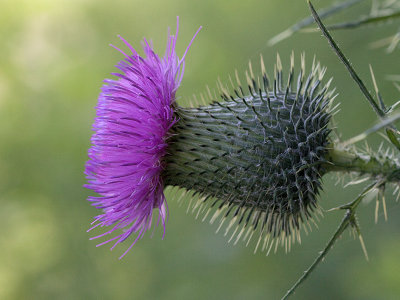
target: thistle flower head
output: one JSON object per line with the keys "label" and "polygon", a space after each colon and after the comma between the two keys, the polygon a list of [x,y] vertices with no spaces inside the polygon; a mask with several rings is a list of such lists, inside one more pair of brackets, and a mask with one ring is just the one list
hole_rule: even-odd
{"label": "thistle flower head", "polygon": [[231,91],[220,83],[219,88],[222,102],[210,95],[213,101],[211,105],[191,108],[178,108],[175,112],[181,120],[173,126],[168,153],[165,158],[167,168],[162,173],[166,184],[181,187],[198,195],[198,200],[191,208],[200,214],[204,212],[204,219],[213,211],[210,222],[220,219],[218,230],[227,223],[225,234],[231,233],[231,238],[236,242],[242,237],[248,242],[254,234],[258,235],[257,245],[268,251],[275,244],[275,250],[279,243],[288,250],[292,242],[300,239],[299,233],[303,224],[313,220],[313,212],[319,210],[317,198],[321,185],[321,177],[325,172],[324,165],[330,141],[328,138],[330,131],[328,124],[332,114],[330,107],[333,97],[333,91],[328,90],[330,81],[323,87],[321,82],[326,69],[314,62],[310,74],[306,73],[304,55],[301,61],[301,69],[296,79],[294,73],[294,59],[293,54],[287,83],[283,83],[283,72],[279,55],[275,68],[274,81],[269,80],[262,61],[262,75],[259,79],[254,76],[252,67],[246,72],[248,93],[244,92],[245,88],[237,77],[238,86],[232,85]]}
{"label": "thistle flower head", "polygon": [[98,197],[87,198],[98,208],[104,212],[96,217],[92,229],[99,226],[111,228],[104,233],[93,238],[93,239],[115,233],[115,236],[98,245],[115,241],[114,247],[125,240],[133,233],[137,233],[137,237],[121,257],[125,255],[135,243],[151,226],[154,208],[159,210],[157,225],[161,221],[165,231],[165,227],[168,211],[163,191],[164,183],[160,175],[164,167],[162,159],[165,154],[170,130],[177,120],[173,108],[176,92],[181,82],[184,70],[184,60],[191,41],[182,58],[178,58],[175,50],[177,41],[178,23],[175,36],[169,34],[164,58],[155,53],[151,44],[145,39],[143,43],[144,56],[140,56],[131,45],[121,38],[132,53],[128,54],[117,48],[126,58],[116,66],[120,73],[111,73],[118,78],[114,80],[106,80],[98,99],[97,114],[93,127],[92,146],[89,150],[89,159],[85,171],[88,181],[86,187],[98,193]]}
{"label": "thistle flower head", "polygon": [[298,238],[303,223],[311,219],[313,211],[318,210],[316,197],[319,192],[329,143],[329,124],[333,91],[328,91],[330,80],[323,88],[320,84],[326,69],[314,62],[310,74],[306,75],[304,56],[301,61],[301,69],[294,89],[294,56],[291,57],[291,66],[286,87],[283,82],[282,67],[279,55],[275,69],[273,84],[269,79],[262,61],[262,78],[256,78],[251,67],[246,75],[249,93],[245,93],[237,75],[238,86],[230,94],[225,86],[219,85],[222,101],[215,100],[211,105],[192,108],[183,108],[174,103],[176,91],[182,79],[186,51],[180,60],[175,53],[176,37],[169,34],[165,55],[161,58],[154,52],[152,47],[145,39],[143,45],[145,57],[141,56],[123,39],[133,54],[129,55],[118,49],[127,58],[117,65],[121,73],[114,73],[118,80],[106,80],[99,98],[92,140],[86,171],[88,182],[87,186],[101,196],[88,198],[103,213],[95,218],[92,229],[99,226],[112,228],[95,238],[115,233],[113,237],[100,244],[116,241],[111,249],[128,238],[134,232],[137,236],[122,256],[126,254],[135,243],[151,226],[154,208],[159,210],[158,222],[162,223],[165,232],[165,224],[168,212],[163,190],[165,185],[176,186],[192,191],[200,196],[194,208],[198,208],[198,212],[205,211],[204,220],[211,210],[216,207],[211,223],[221,216],[219,229],[226,220],[230,219],[226,232],[234,228],[231,239],[236,235],[236,243],[242,235],[247,242],[259,228],[258,246],[262,240],[262,249],[271,249],[272,245],[280,243],[287,248]]}

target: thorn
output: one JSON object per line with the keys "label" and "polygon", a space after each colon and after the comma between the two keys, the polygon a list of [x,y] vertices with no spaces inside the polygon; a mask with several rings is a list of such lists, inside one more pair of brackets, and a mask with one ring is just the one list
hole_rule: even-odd
{"label": "thorn", "polygon": [[192,100],[193,99],[188,99],[190,108],[194,108],[194,104]]}
{"label": "thorn", "polygon": [[316,57],[316,56],[314,53],[312,65],[311,72],[313,75],[314,77],[317,67],[319,67],[315,64],[317,64]]}
{"label": "thorn", "polygon": [[294,70],[294,51],[292,50],[290,58],[290,70]]}
{"label": "thorn", "polygon": [[237,231],[239,228],[240,227],[239,224],[237,224],[234,231],[231,236],[229,240],[228,241],[229,244],[235,236]]}
{"label": "thorn", "polygon": [[368,253],[363,239],[361,234],[358,235],[361,246],[366,260],[369,261]]}
{"label": "thorn", "polygon": [[207,106],[207,104],[204,96],[203,95],[202,93],[200,96],[201,102],[205,105],[203,106]]}
{"label": "thorn", "polygon": [[386,111],[386,108],[382,98],[380,94],[379,89],[377,85],[375,77],[371,64],[369,64],[369,67],[375,91],[376,96],[378,99],[382,110],[385,111]]}
{"label": "thorn", "polygon": [[235,69],[235,76],[237,83],[239,87],[242,86],[240,81],[237,69]]}
{"label": "thorn", "polygon": [[228,75],[228,78],[230,82],[232,90],[235,90],[235,85],[234,87],[233,81],[231,75]]}
{"label": "thorn", "polygon": [[[319,73],[319,75],[318,80],[322,81],[323,77],[324,77],[327,70],[327,67],[323,67]],[[327,83],[330,84],[330,82]]]}
{"label": "thorn", "polygon": [[263,58],[263,57],[260,53],[260,57],[261,71],[262,75],[266,74],[266,70]]}
{"label": "thorn", "polygon": [[227,89],[222,83],[219,77],[218,79],[217,86],[218,86],[220,90],[224,97],[224,98],[228,99],[229,97],[229,91]]}
{"label": "thorn", "polygon": [[208,216],[212,209],[210,206],[207,211],[204,215],[202,219],[202,222],[204,222]]}
{"label": "thorn", "polygon": [[253,89],[254,88],[252,82],[251,78],[248,73],[249,72],[245,71],[245,74],[248,86],[250,90],[250,93],[253,94],[252,88]]}
{"label": "thorn", "polygon": [[252,67],[251,61],[249,61],[249,70],[251,78],[252,79],[254,79],[255,78]]}
{"label": "thorn", "polygon": [[369,64],[369,68],[370,70],[371,76],[373,83],[376,94],[380,93],[379,92],[379,91],[376,81],[372,66],[373,65]]}
{"label": "thorn", "polygon": [[187,208],[186,213],[188,214],[190,210],[192,204],[193,198],[194,197],[190,197],[190,198]]}
{"label": "thorn", "polygon": [[193,96],[193,100],[195,104],[195,106],[199,106],[200,104],[200,103],[195,94],[193,94],[192,98]]}
{"label": "thorn", "polygon": [[388,219],[387,213],[386,200],[385,202],[384,188],[380,189],[380,194],[382,201],[382,205],[384,214],[384,218],[386,222]]}
{"label": "thorn", "polygon": [[353,215],[350,220],[350,224],[353,228],[357,234],[361,245],[362,250],[364,254],[366,260],[369,261],[368,253],[363,239],[361,233],[360,228],[357,222],[356,217],[357,216]]}
{"label": "thorn", "polygon": [[220,223],[216,231],[216,233],[218,233],[222,227],[224,223],[227,218],[225,217],[224,217],[220,219]]}
{"label": "thorn", "polygon": [[278,91],[281,91],[282,89],[282,65],[281,60],[279,54],[280,53],[277,53],[276,70],[276,74]]}
{"label": "thorn", "polygon": [[277,64],[276,64],[278,72],[281,72],[282,70],[282,65],[279,53],[277,53]]}
{"label": "thorn", "polygon": [[375,224],[379,223],[378,222],[378,218],[379,206],[379,199],[378,194],[376,198],[375,214]]}

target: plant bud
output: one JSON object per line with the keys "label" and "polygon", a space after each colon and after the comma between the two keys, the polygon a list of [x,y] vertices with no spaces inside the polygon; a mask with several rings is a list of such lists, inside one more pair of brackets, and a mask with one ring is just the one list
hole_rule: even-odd
{"label": "plant bud", "polygon": [[309,75],[305,76],[305,64],[303,55],[301,62],[302,67],[297,79],[297,85],[293,89],[294,72],[292,55],[292,63],[287,84],[282,83],[282,71],[279,56],[275,70],[275,79],[270,83],[262,62],[262,79],[255,78],[250,64],[250,75],[246,74],[249,92],[245,94],[237,76],[238,85],[231,94],[220,84],[220,91],[223,102],[215,101],[210,105],[193,108],[176,107],[175,114],[178,120],[170,130],[167,153],[164,159],[165,168],[162,175],[165,185],[178,186],[199,195],[198,200],[194,207],[205,213],[204,220],[214,208],[211,223],[220,217],[220,227],[227,220],[226,234],[232,229],[231,238],[236,242],[242,237],[248,242],[256,231],[259,236],[257,245],[269,251],[274,243],[276,248],[280,244],[288,248],[293,241],[300,240],[299,232],[303,224],[312,218],[314,213],[319,210],[317,196],[321,188],[321,178],[325,172],[323,165],[330,142],[328,137],[330,132],[328,125],[331,115],[330,105],[332,101],[333,91],[328,92],[329,82],[324,88],[320,88],[325,69],[314,63]]}

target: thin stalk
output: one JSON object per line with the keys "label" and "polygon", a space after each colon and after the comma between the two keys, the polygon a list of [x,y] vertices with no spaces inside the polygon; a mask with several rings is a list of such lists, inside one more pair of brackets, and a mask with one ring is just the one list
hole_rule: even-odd
{"label": "thin stalk", "polygon": [[346,150],[334,148],[329,150],[326,156],[326,162],[324,165],[324,169],[328,172],[356,172],[362,174],[367,174],[374,178],[384,178],[388,181],[397,182],[400,180],[399,171],[400,173],[400,166],[394,160],[390,159],[380,160],[374,156],[364,155]]}
{"label": "thin stalk", "polygon": [[387,126],[392,124],[396,121],[400,119],[400,113],[396,113],[391,116],[384,119],[379,123],[354,137],[340,144],[344,146],[350,145],[363,140],[369,136],[370,134],[374,133],[383,128],[387,127]]}
{"label": "thin stalk", "polygon": [[308,0],[309,7],[316,22],[321,30],[323,34],[327,39],[330,45],[339,58],[347,69],[350,75],[353,79],[358,85],[360,89],[372,107],[379,117],[383,117],[385,114],[379,107],[360,78],[351,65],[349,61],[333,39],[318,15],[310,1]]}
{"label": "thin stalk", "polygon": [[[276,44],[289,37],[303,28],[308,26],[314,22],[313,17],[307,17],[275,36],[268,41],[269,46],[272,46]],[[342,2],[331,6],[331,7],[326,8],[319,11],[320,18],[326,18],[334,14],[352,6],[364,0],[350,0],[348,1]]]}
{"label": "thin stalk", "polygon": [[377,186],[378,183],[374,182],[364,189],[364,190],[355,200],[348,204],[342,207],[347,210],[346,211],[345,215],[337,229],[322,251],[310,266],[296,282],[287,292],[282,298],[282,300],[288,299],[295,291],[307,278],[311,273],[323,260],[326,256],[337,240],[352,221],[355,216],[356,209],[363,198],[367,193]]}
{"label": "thin stalk", "polygon": [[[379,107],[361,79],[360,78],[351,65],[349,61],[333,39],[332,37],[318,15],[311,2],[308,0],[309,7],[315,20],[323,34],[327,39],[330,45],[336,54],[347,69],[350,75],[357,84],[367,100],[373,109],[380,118],[382,118],[386,115],[384,111]],[[391,127],[386,128],[386,133],[391,142],[400,150],[400,143],[397,138],[394,132],[397,129],[393,126],[389,126]]]}
{"label": "thin stalk", "polygon": [[333,24],[326,27],[330,30],[347,29],[359,27],[363,25],[368,25],[368,24],[388,21],[400,17],[400,11],[396,11],[391,13],[383,15],[377,16],[367,16],[355,21]]}

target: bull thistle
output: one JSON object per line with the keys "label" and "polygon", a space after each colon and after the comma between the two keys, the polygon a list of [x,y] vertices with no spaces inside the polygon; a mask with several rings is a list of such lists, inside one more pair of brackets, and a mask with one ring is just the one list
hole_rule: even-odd
{"label": "bull thistle", "polygon": [[115,241],[113,248],[134,233],[136,237],[122,257],[152,225],[153,209],[159,209],[159,218],[164,228],[168,213],[164,190],[168,185],[188,191],[195,200],[188,207],[212,223],[219,219],[218,230],[225,227],[225,232],[235,244],[241,239],[248,243],[255,235],[256,247],[268,252],[282,246],[288,251],[294,242],[299,241],[302,228],[306,229],[321,213],[318,196],[322,186],[322,177],[329,172],[355,173],[358,179],[363,178],[372,182],[355,200],[337,208],[346,210],[345,218],[324,250],[286,297],[299,285],[323,258],[343,231],[349,226],[355,229],[363,243],[355,216],[356,207],[367,193],[378,190],[384,205],[383,191],[388,183],[399,189],[400,175],[400,163],[396,155],[382,150],[365,154],[353,144],[380,129],[385,128],[389,138],[396,147],[400,145],[397,139],[397,131],[392,124],[400,115],[385,116],[392,110],[378,106],[374,107],[381,119],[381,123],[351,140],[343,143],[332,132],[331,119],[337,108],[334,104],[335,90],[330,88],[331,80],[323,82],[326,69],[314,59],[311,69],[307,72],[305,56],[301,55],[299,72],[295,72],[295,56],[290,56],[290,67],[285,78],[279,54],[274,69],[274,76],[269,78],[261,56],[261,75],[255,77],[251,63],[245,75],[246,84],[241,84],[241,76],[236,72],[235,80],[230,79],[230,87],[218,83],[219,97],[209,92],[209,104],[193,107],[180,107],[174,99],[182,79],[186,52],[180,60],[175,52],[177,35],[169,35],[165,56],[161,59],[145,40],[144,46],[146,57],[142,57],[126,42],[132,54],[124,54],[126,58],[118,66],[121,72],[116,80],[107,80],[99,99],[93,137],[86,170],[88,187],[100,195],[88,199],[104,212],[96,218],[92,228],[112,226],[109,230],[95,238],[113,234],[115,235],[99,245]]}
{"label": "bull thistle", "polygon": [[220,216],[220,227],[227,220],[226,234],[232,229],[232,238],[237,242],[242,236],[248,241],[258,231],[258,245],[262,244],[262,249],[271,249],[272,245],[280,243],[288,249],[291,243],[300,239],[299,233],[303,223],[312,220],[315,211],[320,212],[317,199],[321,184],[321,177],[326,171],[326,157],[330,146],[329,137],[330,130],[328,126],[331,115],[333,92],[329,90],[330,80],[324,87],[319,88],[326,69],[314,62],[309,74],[306,73],[304,55],[301,59],[301,69],[296,79],[294,71],[294,55],[292,55],[288,81],[284,83],[282,68],[279,56],[275,68],[275,78],[271,81],[268,76],[261,57],[261,75],[259,79],[254,76],[251,63],[246,73],[247,87],[242,86],[239,77],[236,76],[237,85],[232,87],[232,93],[220,83],[219,88],[222,101],[214,101],[211,105],[194,108],[186,108],[176,107],[175,112],[179,121],[171,130],[168,153],[165,157],[166,166],[163,175],[166,184],[181,187],[198,194],[198,202],[193,205],[198,209],[205,212],[205,218],[214,207],[215,211],[210,218],[211,224]]}

